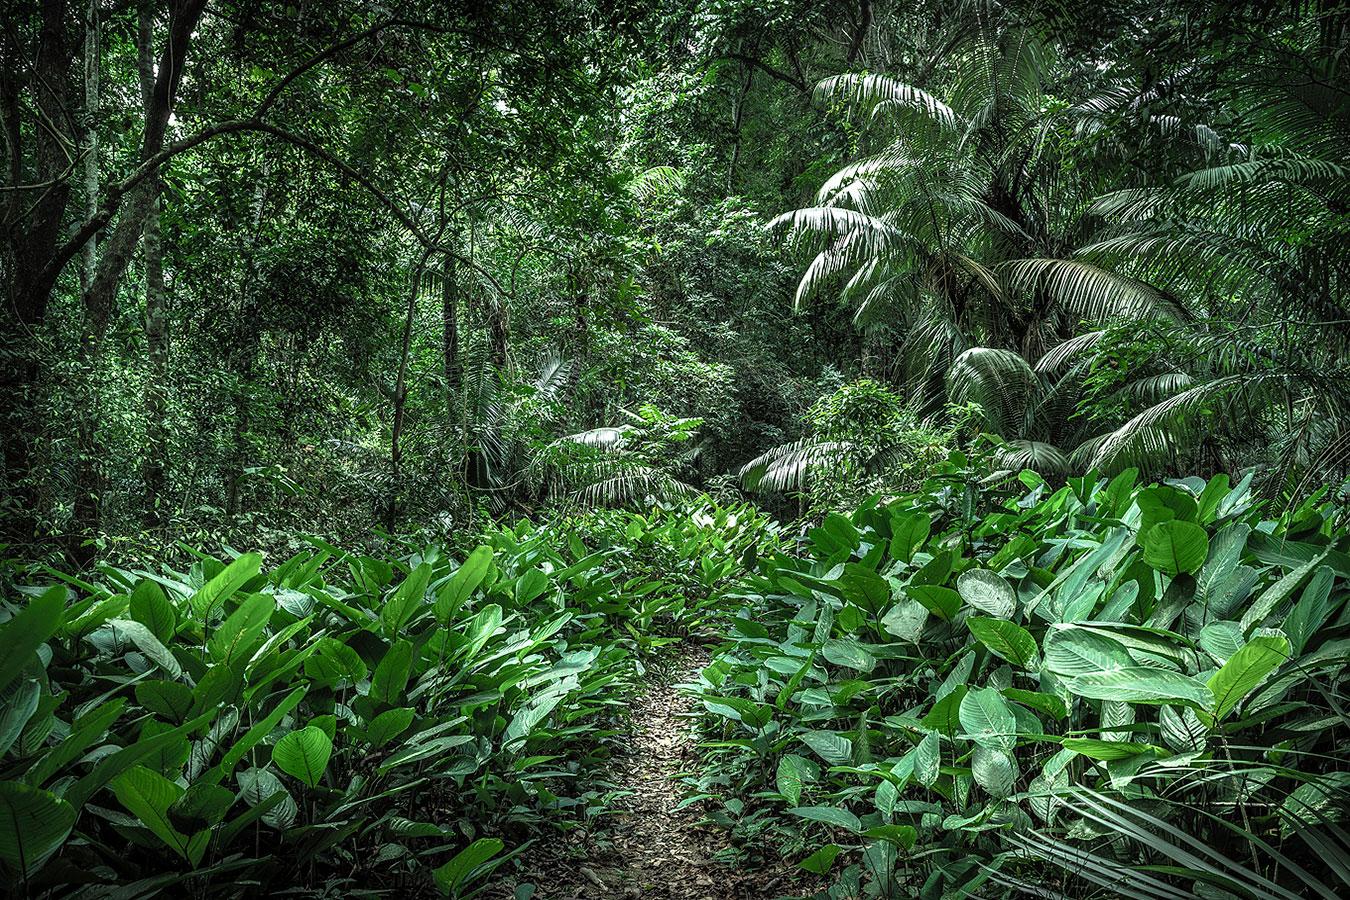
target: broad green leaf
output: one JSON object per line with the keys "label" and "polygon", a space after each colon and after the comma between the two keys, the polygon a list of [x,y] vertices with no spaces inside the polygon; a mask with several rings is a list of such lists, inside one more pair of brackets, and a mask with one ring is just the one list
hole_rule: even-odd
{"label": "broad green leaf", "polygon": [[103,628],[112,629],[118,640],[130,640],[141,653],[158,665],[173,679],[182,676],[182,666],[174,656],[145,625],[137,621],[128,619],[112,619]]}
{"label": "broad green leaf", "polygon": [[988,569],[970,569],[957,578],[957,590],[966,603],[978,610],[996,618],[1011,619],[1016,609],[1016,594],[1011,584],[1002,576]]}
{"label": "broad green leaf", "polygon": [[517,751],[526,743],[536,727],[548,716],[563,698],[564,694],[559,692],[544,696],[529,703],[517,711],[503,734],[502,745],[507,752]]}
{"label": "broad green leaf", "polygon": [[843,572],[838,579],[838,586],[844,598],[871,614],[876,615],[891,601],[890,583],[875,571],[863,564],[850,562],[845,564]]}
{"label": "broad green leaf", "polygon": [[436,595],[435,612],[437,622],[447,625],[454,616],[487,576],[487,571],[493,562],[493,549],[488,546],[478,546],[464,561]]}
{"label": "broad green leaf", "polygon": [[187,735],[207,726],[215,717],[217,711],[213,710],[175,728],[166,727],[163,731],[142,737],[117,751],[100,758],[91,772],[66,789],[64,797],[78,808],[104,786],[123,773],[145,760],[150,760],[167,752],[179,744],[185,744]]}
{"label": "broad green leaf", "polygon": [[383,746],[403,733],[411,724],[415,716],[414,708],[401,707],[384,711],[375,717],[369,724],[365,731],[366,738],[374,747],[378,748]]}
{"label": "broad green leaf", "polygon": [[851,740],[836,732],[828,731],[810,731],[799,734],[800,739],[827,763],[831,765],[843,765],[852,762],[853,745]]}
{"label": "broad green leaf", "polygon": [[899,639],[913,643],[918,642],[926,624],[929,613],[919,602],[909,598],[903,598],[890,609],[881,619],[882,628],[889,634]]}
{"label": "broad green leaf", "polygon": [[162,642],[171,641],[177,626],[177,618],[173,605],[165,596],[160,586],[153,581],[147,579],[142,581],[131,595],[129,606],[129,614],[131,618],[142,623]]}
{"label": "broad green leaf", "polygon": [[1006,700],[997,689],[987,687],[970,691],[959,703],[959,722],[968,737],[980,746],[991,750],[1010,751],[1015,747],[1017,736],[1016,719]]}
{"label": "broad green leaf", "polygon": [[856,833],[861,830],[861,823],[857,816],[840,807],[826,806],[810,806],[806,807],[797,807],[787,811],[792,814],[808,820],[831,825]]}
{"label": "broad green leaf", "polygon": [[1092,699],[1111,700],[1150,704],[1189,703],[1206,710],[1212,708],[1214,698],[1209,688],[1195,678],[1167,670],[1133,665],[1123,669],[1079,675],[1067,682],[1068,689],[1078,696]]}
{"label": "broad green leaf", "polygon": [[448,751],[472,742],[476,739],[470,734],[456,734],[427,739],[421,735],[414,735],[404,741],[402,748],[385,759],[378,768],[379,773],[383,775],[398,767],[428,759],[448,759]]}
{"label": "broad green leaf", "polygon": [[33,599],[11,619],[0,626],[0,690],[8,687],[34,658],[35,651],[55,633],[63,620],[67,590],[64,586],[55,586]]}
{"label": "broad green leaf", "polygon": [[466,626],[468,642],[460,652],[460,657],[467,661],[472,660],[494,635],[503,622],[503,610],[498,604],[489,604],[481,609]]}
{"label": "broad green leaf", "polygon": [[793,807],[799,804],[804,784],[815,779],[817,770],[815,764],[800,756],[793,754],[787,754],[780,759],[776,771],[775,785],[778,793],[785,797]]}
{"label": "broad green leaf", "polygon": [[915,510],[891,515],[891,540],[889,550],[891,557],[908,563],[912,560],[915,552],[928,538],[931,528],[931,523],[928,512]]}
{"label": "broad green leaf", "polygon": [[254,593],[246,596],[235,611],[228,616],[213,632],[208,643],[208,649],[213,660],[227,664],[232,664],[250,655],[257,646],[275,608],[275,599],[271,594]]}
{"label": "broad green leaf", "polygon": [[[20,879],[31,877],[62,845],[70,833],[77,818],[77,809],[68,802],[47,791],[20,782],[0,780],[0,858],[9,872],[18,874]],[[11,889],[17,889],[17,883],[11,883]]]}
{"label": "broad green leaf", "polygon": [[294,799],[286,789],[280,778],[268,768],[249,768],[238,773],[237,780],[240,787],[240,796],[251,808],[266,805],[265,811],[260,814],[263,822],[272,828],[287,828],[295,821],[298,809]]}
{"label": "broad green leaf", "polygon": [[1140,490],[1136,497],[1136,502],[1141,512],[1141,522],[1138,534],[1138,541],[1142,546],[1150,531],[1158,524],[1178,520],[1190,523],[1195,521],[1198,511],[1198,506],[1195,500],[1189,493],[1167,485],[1156,485]]}
{"label": "broad green leaf", "polygon": [[372,676],[369,695],[373,700],[390,705],[397,705],[402,698],[411,671],[413,652],[413,645],[408,640],[397,640],[385,653]]}
{"label": "broad green leaf", "polygon": [[247,582],[258,575],[262,561],[261,555],[256,553],[246,553],[235,559],[216,576],[209,581],[189,599],[189,607],[197,618],[202,621],[208,620],[217,605],[222,603]]}
{"label": "broad green leaf", "polygon": [[937,731],[949,738],[955,738],[960,728],[959,709],[968,693],[967,685],[959,684],[951,691],[941,696],[920,722],[923,727]]}
{"label": "broad green leaf", "polygon": [[432,575],[432,567],[424,562],[415,567],[412,571],[389,596],[380,612],[381,621],[388,637],[393,638],[397,637],[405,624],[424,604],[426,589]]}
{"label": "broad green leaf", "polygon": [[829,872],[842,849],[839,845],[831,843],[819,848],[799,864],[800,868],[817,875],[824,876]]}
{"label": "broad green leaf", "polygon": [[1073,627],[1051,626],[1046,635],[1044,650],[1044,664],[1047,669],[1063,676],[1072,676],[1119,670],[1135,664],[1124,645],[1111,638],[1093,631]]}
{"label": "broad green leaf", "polygon": [[947,587],[936,585],[908,585],[903,589],[906,595],[924,606],[927,610],[945,621],[950,622],[955,618],[960,608],[962,597],[957,591]]}
{"label": "broad green leaf", "polygon": [[1247,696],[1262,684],[1276,669],[1290,658],[1290,643],[1285,637],[1276,635],[1261,635],[1252,639],[1232,656],[1208,681],[1208,687],[1214,696],[1213,715],[1216,720],[1223,719]]}
{"label": "broad green leaf", "polygon": [[822,649],[822,654],[826,660],[836,665],[842,666],[863,672],[870,672],[876,667],[876,659],[860,641],[852,639],[833,639],[826,642]]}
{"label": "broad green leaf", "polygon": [[188,860],[190,838],[175,828],[169,817],[169,807],[183,795],[183,789],[153,770],[140,766],[135,766],[122,773],[111,782],[112,789],[121,804],[140,820],[141,824],[151,831],[168,847],[183,858]]}
{"label": "broad green leaf", "polygon": [[1203,626],[1197,637],[1197,642],[1202,649],[1215,659],[1217,665],[1224,665],[1246,642],[1238,622],[1222,621],[1215,621]]}
{"label": "broad green leaf", "polygon": [[1068,711],[1063,700],[1059,697],[1049,693],[1029,691],[1015,688],[1006,688],[1001,691],[1006,698],[1016,703],[1026,706],[1057,719],[1062,719],[1068,717]]}
{"label": "broad green leaf", "polygon": [[211,828],[220,823],[236,799],[235,795],[231,790],[209,781],[198,781],[190,786],[169,808],[169,819],[179,830],[192,834]]}
{"label": "broad green leaf", "polygon": [[550,585],[550,577],[539,568],[528,569],[519,576],[514,583],[513,594],[517,606],[523,606],[530,603],[544,593]]}
{"label": "broad green leaf", "polygon": [[1011,796],[1015,789],[1018,776],[1018,768],[1015,760],[1010,752],[976,745],[971,758],[971,774],[976,783],[994,798],[1001,800]]}
{"label": "broad green leaf", "polygon": [[332,751],[332,741],[322,729],[312,724],[304,728],[287,733],[275,745],[272,752],[272,759],[276,766],[312,788],[317,786],[327,767]]}
{"label": "broad green leaf", "polygon": [[1029,632],[1009,620],[977,616],[966,618],[966,625],[974,636],[995,655],[1022,668],[1031,668],[1037,654],[1037,646],[1035,640]]}
{"label": "broad green leaf", "polygon": [[498,838],[479,838],[434,871],[434,879],[441,892],[448,896],[459,896],[460,891],[472,878],[477,870],[503,850],[505,844]]}
{"label": "broad green leaf", "polygon": [[888,842],[907,850],[912,848],[917,840],[918,832],[913,826],[894,824],[886,824],[869,828],[862,833],[864,837]]}
{"label": "broad green leaf", "polygon": [[285,716],[303,700],[308,690],[308,685],[301,685],[293,690],[265,717],[254,724],[231,748],[225,755],[221,764],[222,771],[228,774],[249,751],[271,733]]}
{"label": "broad green leaf", "polygon": [[133,692],[137,702],[166,721],[178,724],[185,720],[193,710],[194,696],[192,688],[180,682],[161,680],[153,680],[137,684]]}
{"label": "broad green leaf", "polygon": [[1160,523],[1149,529],[1144,538],[1144,559],[1151,566],[1168,575],[1191,574],[1198,572],[1208,556],[1209,548],[1209,537],[1201,526],[1180,520]]}
{"label": "broad green leaf", "polygon": [[1327,555],[1326,550],[1311,560],[1289,572],[1265,590],[1245,611],[1239,624],[1244,633],[1249,633],[1255,626],[1260,624],[1278,607],[1286,601],[1323,562]]}
{"label": "broad green leaf", "polygon": [[1321,566],[1312,576],[1300,597],[1280,627],[1290,639],[1292,656],[1301,654],[1314,634],[1320,629],[1330,615],[1334,607],[1330,599],[1336,573],[1329,567]]}
{"label": "broad green leaf", "polygon": [[106,732],[120,716],[127,701],[119,697],[102,703],[79,716],[72,724],[71,733],[55,747],[48,751],[42,758],[27,774],[25,780],[36,786],[41,786],[67,765],[73,762],[102,739]]}
{"label": "broad green leaf", "polygon": [[913,761],[913,772],[915,779],[926,787],[931,787],[937,780],[940,770],[940,740],[937,732],[929,732],[909,753]]}
{"label": "broad green leaf", "polygon": [[1061,743],[1064,748],[1093,759],[1104,760],[1113,760],[1124,759],[1148,752],[1152,749],[1148,744],[1124,741],[1065,737]]}
{"label": "broad green leaf", "polygon": [[39,706],[42,693],[42,688],[38,681],[30,678],[12,683],[0,692],[0,757],[4,756],[19,737]]}

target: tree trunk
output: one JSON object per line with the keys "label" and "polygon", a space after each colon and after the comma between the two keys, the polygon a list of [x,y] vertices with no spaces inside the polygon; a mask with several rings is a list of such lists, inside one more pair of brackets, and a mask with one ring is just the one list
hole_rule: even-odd
{"label": "tree trunk", "polygon": [[[100,411],[97,377],[99,336],[94,333],[92,323],[86,322],[78,352],[76,377],[86,400],[77,408],[75,491],[72,526],[68,534],[70,556],[81,569],[93,560],[93,541],[101,525],[103,478],[98,442]],[[89,0],[84,22],[83,63],[83,184],[86,215],[93,217],[99,206],[99,182],[98,137],[100,45],[97,0]],[[81,294],[87,295],[95,281],[98,263],[98,241],[92,237],[83,247],[80,271]],[[148,50],[141,46],[139,56],[147,56]]]}
{"label": "tree trunk", "polygon": [[422,252],[420,259],[413,269],[401,338],[399,366],[393,397],[393,411],[391,427],[391,482],[384,515],[384,526],[391,531],[395,525],[399,514],[402,489],[402,449],[401,442],[407,394],[407,376],[411,345],[411,337],[423,275],[430,253],[429,249]]}
{"label": "tree trunk", "polygon": [[[97,213],[99,201],[99,150],[98,129],[100,108],[99,101],[100,61],[100,29],[97,0],[89,0],[86,15],[84,49],[84,128],[85,132],[84,183],[86,214],[91,217]],[[86,290],[94,279],[97,261],[97,239],[92,237],[83,248],[82,287]]]}
{"label": "tree trunk", "polygon": [[[98,443],[98,399],[95,378],[102,347],[115,310],[118,287],[141,237],[146,222],[157,208],[160,180],[157,173],[133,188],[92,269],[81,298],[85,324],[79,350],[79,367],[84,393],[77,429],[77,458],[73,514],[69,537],[76,565],[86,565],[91,557],[90,539],[100,530],[102,481],[99,463],[104,454]],[[168,40],[162,53],[153,64],[153,31],[149,0],[142,3],[141,26],[138,30],[138,68],[154,72],[154,83],[145,94],[145,121],[139,158],[145,161],[159,152],[164,144],[191,37],[206,5],[206,0],[179,0],[171,5]]]}
{"label": "tree trunk", "polygon": [[[20,99],[29,77],[29,49],[21,46],[14,29],[1,29],[0,105],[10,157],[7,179],[11,185],[34,184],[33,188],[3,192],[6,222],[13,223],[5,240],[6,308],[0,316],[0,440],[3,444],[5,506],[1,531],[6,540],[23,543],[34,538],[41,503],[33,470],[33,451],[38,424],[33,415],[41,369],[37,339],[45,322],[52,289],[38,277],[55,251],[71,194],[69,181],[64,177],[76,136],[68,132],[71,58],[67,25],[67,4],[61,0],[45,0],[41,10],[40,36],[32,76],[43,88],[33,92],[38,113],[47,127],[27,130],[23,123],[25,108]],[[26,172],[21,161],[29,157],[24,145],[31,138],[33,169]]]}
{"label": "tree trunk", "polygon": [[[146,421],[146,453],[143,470],[145,489],[144,525],[152,529],[165,524],[167,509],[167,437],[165,421],[168,385],[168,339],[166,297],[160,236],[159,203],[156,197],[142,234],[141,243],[145,281],[145,334],[148,366],[144,401]],[[153,7],[147,2],[141,4],[139,24],[141,50],[138,60],[143,103],[147,111],[152,104],[154,85],[153,56],[146,50],[152,45]]]}

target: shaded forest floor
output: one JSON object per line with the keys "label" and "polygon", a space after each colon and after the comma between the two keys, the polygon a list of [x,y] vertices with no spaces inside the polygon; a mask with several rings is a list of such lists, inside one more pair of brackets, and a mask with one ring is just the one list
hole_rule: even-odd
{"label": "shaded forest floor", "polygon": [[795,878],[806,875],[785,861],[758,868],[741,867],[714,857],[728,846],[728,834],[714,826],[700,823],[703,817],[696,804],[680,807],[685,792],[677,777],[697,765],[696,738],[690,721],[694,702],[678,685],[693,680],[708,660],[707,651],[696,645],[685,645],[633,704],[630,738],[623,753],[614,758],[612,782],[624,795],[615,801],[616,812],[595,834],[579,835],[575,832],[542,838],[525,853],[520,873],[504,878],[488,895],[494,898],[512,898],[517,884],[533,883],[537,900],[574,900],[578,898],[639,897],[660,900],[751,900],[795,895]]}

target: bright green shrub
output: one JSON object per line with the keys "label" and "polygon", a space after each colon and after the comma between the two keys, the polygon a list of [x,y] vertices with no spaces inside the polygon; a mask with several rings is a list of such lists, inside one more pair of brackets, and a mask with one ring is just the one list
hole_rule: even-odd
{"label": "bright green shrub", "polygon": [[705,712],[707,768],[693,784],[714,803],[711,818],[774,851],[797,854],[808,871],[838,870],[837,896],[988,896],[1058,883],[1072,897],[1105,888],[1124,896],[1283,897],[1345,890],[1347,841],[1333,823],[1350,809],[1343,790],[1350,784],[1350,717],[1343,699],[1350,657],[1350,538],[1344,510],[1317,499],[1270,519],[1244,483],[1233,487],[1226,476],[1138,487],[1133,470],[1106,482],[1089,475],[1055,491],[1032,473],[995,485],[953,465],[918,493],[825,518],[793,552],[767,555],[739,589],[749,604],[696,686]]}
{"label": "bright green shrub", "polygon": [[73,578],[13,603],[0,633],[0,862],[10,883],[34,894],[94,878],[98,897],[147,878],[145,891],[202,896],[302,886],[345,894],[357,888],[403,885],[467,896],[540,824],[563,829],[604,811],[606,788],[596,777],[640,669],[639,652],[653,647],[646,628],[659,613],[684,626],[683,595],[660,575],[661,559],[635,578],[628,561],[654,544],[683,555],[680,582],[729,576],[722,563],[698,564],[703,551],[749,539],[726,512],[697,513],[709,523],[681,529],[673,512],[656,511],[652,518],[602,513],[584,538],[560,526],[521,526],[489,532],[477,548],[456,558],[436,547],[418,547],[391,558],[349,554],[321,542],[271,568],[256,554],[241,554],[227,564],[203,556],[186,571],[154,573],[103,567],[88,580]]}

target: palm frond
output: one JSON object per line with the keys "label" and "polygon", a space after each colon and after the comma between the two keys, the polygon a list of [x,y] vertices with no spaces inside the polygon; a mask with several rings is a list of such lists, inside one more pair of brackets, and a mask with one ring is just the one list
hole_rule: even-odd
{"label": "palm frond", "polygon": [[738,473],[744,489],[750,492],[780,492],[805,489],[813,469],[822,468],[837,471],[847,466],[850,453],[854,450],[854,446],[846,442],[813,438],[805,438],[772,448],[744,465]]}
{"label": "palm frond", "polygon": [[977,347],[963,352],[955,359],[947,376],[949,396],[954,403],[976,402],[983,411],[987,430],[1010,439],[1022,436],[1026,425],[1026,412],[1043,386],[1037,374],[1019,354],[1008,350]]}

